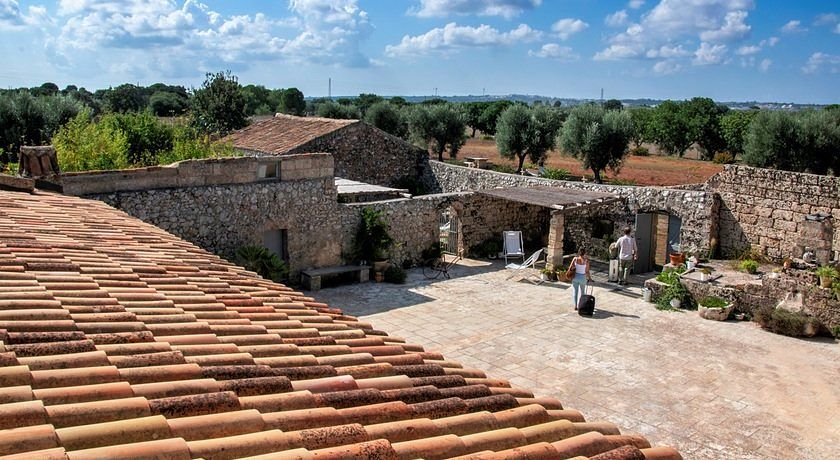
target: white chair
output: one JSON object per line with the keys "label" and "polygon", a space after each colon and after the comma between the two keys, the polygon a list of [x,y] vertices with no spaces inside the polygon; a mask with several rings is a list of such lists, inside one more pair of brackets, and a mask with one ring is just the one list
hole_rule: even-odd
{"label": "white chair", "polygon": [[525,258],[522,235],[521,231],[503,231],[503,249],[506,265],[508,262],[508,258],[522,258],[524,264]]}
{"label": "white chair", "polygon": [[[534,273],[536,263],[539,259],[544,249],[539,249],[521,264],[511,263],[506,265],[505,268],[511,270],[512,274],[507,277],[508,280],[518,275],[524,275],[528,281],[538,285],[544,282],[538,275]],[[536,281],[527,278],[530,277],[534,277]],[[530,271],[526,269],[534,269]]]}

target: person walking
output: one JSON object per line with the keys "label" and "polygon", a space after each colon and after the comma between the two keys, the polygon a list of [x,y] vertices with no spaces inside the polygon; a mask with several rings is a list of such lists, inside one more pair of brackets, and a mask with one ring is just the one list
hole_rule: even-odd
{"label": "person walking", "polygon": [[572,279],[573,295],[574,309],[578,311],[578,304],[581,294],[584,292],[586,283],[591,281],[589,257],[586,257],[586,252],[584,248],[579,248],[577,257],[574,257],[569,266],[569,271],[574,270],[575,275]]}
{"label": "person walking", "polygon": [[637,260],[637,247],[635,239],[631,236],[631,228],[627,226],[624,230],[624,235],[617,240],[617,242],[619,249],[619,274],[618,285],[626,285],[628,276],[631,268],[635,260]]}

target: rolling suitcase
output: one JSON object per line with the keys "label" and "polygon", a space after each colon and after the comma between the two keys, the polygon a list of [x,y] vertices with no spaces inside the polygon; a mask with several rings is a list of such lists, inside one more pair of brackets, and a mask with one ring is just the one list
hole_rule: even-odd
{"label": "rolling suitcase", "polygon": [[[594,293],[594,288],[591,284],[587,284],[584,288],[584,291],[579,300],[578,307],[578,312],[580,316],[586,316],[590,317],[593,316],[595,305],[595,298],[592,294]],[[586,293],[587,289],[591,287],[588,294]]]}

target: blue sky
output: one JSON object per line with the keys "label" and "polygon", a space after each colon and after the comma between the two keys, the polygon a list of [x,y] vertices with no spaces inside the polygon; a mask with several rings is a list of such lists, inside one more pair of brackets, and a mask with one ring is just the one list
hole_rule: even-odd
{"label": "blue sky", "polygon": [[596,98],[604,87],[606,98],[687,98],[699,95],[721,100],[750,100],[813,103],[840,103],[840,3],[823,1],[701,0],[403,0],[292,0],[288,1],[158,0],[0,0],[0,87],[32,86],[50,80],[62,87],[70,83],[93,89],[128,82],[148,84],[160,81],[198,87],[205,72],[230,69],[244,82],[276,87],[298,86],[307,96],[327,95],[327,78],[333,79],[333,95],[353,95],[363,92],[391,95],[443,95],[524,93],[559,97]]}

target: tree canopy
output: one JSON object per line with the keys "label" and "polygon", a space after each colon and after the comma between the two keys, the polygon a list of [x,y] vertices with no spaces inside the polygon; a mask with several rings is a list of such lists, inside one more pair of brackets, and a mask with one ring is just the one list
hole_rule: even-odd
{"label": "tree canopy", "polygon": [[521,173],[525,158],[529,157],[532,162],[542,165],[549,150],[553,149],[556,143],[556,138],[562,122],[561,118],[557,110],[544,105],[538,105],[532,108],[517,104],[506,109],[499,118],[496,130],[496,144],[502,157],[518,160],[517,173]]}
{"label": "tree canopy", "polygon": [[632,133],[632,121],[630,115],[625,111],[607,111],[602,107],[596,105],[588,104],[574,108],[563,126],[560,142],[563,151],[581,160],[584,167],[593,171],[594,178],[597,183],[602,183],[601,173],[608,168],[614,171],[618,172],[628,151],[628,146]]}
{"label": "tree canopy", "polygon": [[439,161],[443,161],[443,154],[448,148],[450,158],[456,158],[459,151],[466,139],[464,118],[461,112],[454,106],[448,103],[428,106],[421,105],[412,108],[409,117],[409,127],[411,136],[422,145],[426,146],[431,152],[436,155]]}
{"label": "tree canopy", "polygon": [[406,138],[408,134],[408,127],[400,110],[389,102],[382,101],[371,106],[367,111],[364,118],[366,122],[388,133],[401,138]]}
{"label": "tree canopy", "polygon": [[207,133],[216,133],[224,135],[248,125],[245,109],[245,102],[238,79],[228,71],[224,72],[208,73],[202,87],[193,92],[191,108],[192,124],[201,131]]}

